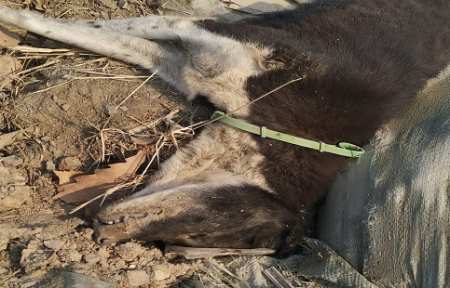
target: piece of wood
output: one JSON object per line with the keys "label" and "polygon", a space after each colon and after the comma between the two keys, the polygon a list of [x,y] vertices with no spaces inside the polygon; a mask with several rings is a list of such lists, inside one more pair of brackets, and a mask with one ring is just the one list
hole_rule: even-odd
{"label": "piece of wood", "polygon": [[246,256],[262,256],[274,254],[276,250],[264,248],[246,249],[218,248],[199,248],[179,246],[171,245],[167,245],[164,251],[164,254],[169,257],[182,256],[187,259],[194,259],[216,257],[229,256],[233,255]]}

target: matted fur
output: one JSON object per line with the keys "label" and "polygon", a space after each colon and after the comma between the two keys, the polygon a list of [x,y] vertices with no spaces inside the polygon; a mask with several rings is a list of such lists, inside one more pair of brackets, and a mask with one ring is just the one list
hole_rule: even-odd
{"label": "matted fur", "polygon": [[[218,108],[255,123],[288,133],[332,143],[345,140],[359,145],[365,145],[379,126],[408,104],[428,79],[442,70],[450,59],[450,3],[444,0],[406,0],[398,1],[384,0],[362,1],[319,1],[292,11],[268,14],[234,23],[221,23],[216,20],[153,16],[121,20],[72,22],[49,19],[28,11],[14,11],[0,6],[0,20],[23,27],[33,32],[156,71],[166,80],[190,98],[201,95]],[[287,144],[249,135],[215,122],[189,145],[170,158],[146,189],[127,199],[104,208],[97,217],[102,224],[97,229],[100,240],[113,241],[134,238],[195,246],[289,248],[302,234],[304,210],[320,200],[332,180],[349,160],[340,157],[311,151]],[[249,106],[250,101],[286,82],[302,79]]]}

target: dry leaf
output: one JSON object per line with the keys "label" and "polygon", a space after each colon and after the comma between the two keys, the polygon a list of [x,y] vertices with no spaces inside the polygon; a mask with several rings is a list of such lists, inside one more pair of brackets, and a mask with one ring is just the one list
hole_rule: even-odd
{"label": "dry leaf", "polygon": [[145,160],[146,156],[146,150],[140,150],[136,155],[126,159],[126,162],[113,164],[108,168],[97,170],[94,174],[74,176],[70,178],[75,182],[62,185],[57,188],[58,193],[53,199],[60,199],[68,203],[79,203],[87,201],[103,193],[108,189],[113,187],[120,183],[129,180],[135,176],[137,170]]}
{"label": "dry leaf", "polygon": [[81,172],[77,171],[58,171],[56,170],[52,172],[58,177],[59,181],[59,183],[57,184],[61,185],[73,182],[73,178],[76,176],[81,174]]}

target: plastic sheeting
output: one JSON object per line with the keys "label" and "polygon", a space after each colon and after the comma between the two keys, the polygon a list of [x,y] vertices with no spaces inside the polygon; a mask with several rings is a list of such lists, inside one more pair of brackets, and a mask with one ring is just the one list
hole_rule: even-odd
{"label": "plastic sheeting", "polygon": [[319,228],[320,238],[351,264],[358,271],[375,284],[385,287],[450,287],[450,116],[450,72],[437,79],[433,79],[419,96],[418,101],[402,118],[388,125],[379,132],[370,146],[366,148],[367,153],[345,173],[339,177],[329,195],[322,211]]}

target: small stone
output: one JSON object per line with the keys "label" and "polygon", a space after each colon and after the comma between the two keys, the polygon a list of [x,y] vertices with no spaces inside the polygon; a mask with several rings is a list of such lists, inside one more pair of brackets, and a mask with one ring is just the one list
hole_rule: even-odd
{"label": "small stone", "polygon": [[44,242],[44,246],[53,250],[56,251],[60,250],[64,245],[65,244],[64,241],[60,240],[45,240]]}
{"label": "small stone", "polygon": [[153,273],[153,279],[156,281],[161,281],[170,278],[171,274],[169,265],[163,264],[159,264],[161,265],[156,265],[152,267]]}
{"label": "small stone", "polygon": [[132,271],[127,271],[127,281],[130,287],[135,287],[148,284],[150,281],[149,277],[146,271],[142,270],[130,270]]}
{"label": "small stone", "polygon": [[78,170],[81,168],[82,164],[80,160],[76,157],[63,157],[63,158],[59,160],[57,167],[58,169],[56,170],[65,171],[69,171]]}
{"label": "small stone", "polygon": [[80,262],[82,258],[82,253],[81,255],[78,251],[74,250],[71,250],[68,255],[69,260],[73,262]]}

